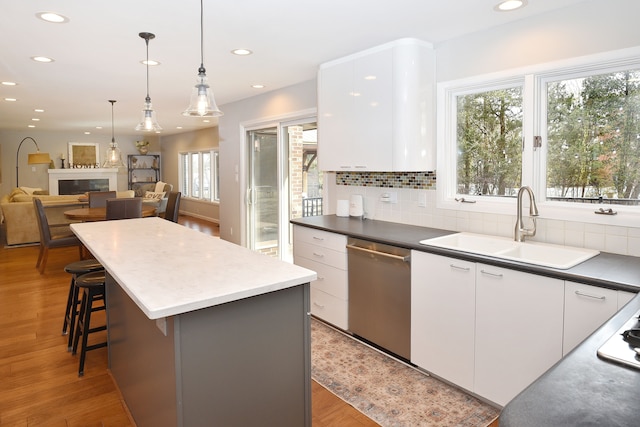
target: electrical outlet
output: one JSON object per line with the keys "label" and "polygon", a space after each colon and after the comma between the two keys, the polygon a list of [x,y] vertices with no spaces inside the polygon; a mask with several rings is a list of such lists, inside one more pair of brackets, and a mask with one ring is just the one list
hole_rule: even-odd
{"label": "electrical outlet", "polygon": [[421,192],[419,193],[418,194],[418,207],[426,207],[427,201],[426,193],[425,192]]}

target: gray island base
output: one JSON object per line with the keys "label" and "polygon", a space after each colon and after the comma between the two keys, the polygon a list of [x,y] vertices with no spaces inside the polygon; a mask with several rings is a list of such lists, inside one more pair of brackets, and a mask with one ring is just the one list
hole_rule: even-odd
{"label": "gray island base", "polygon": [[[314,272],[258,254],[228,242],[222,241],[158,218],[141,219],[74,224],[72,229],[107,270],[107,304],[110,371],[137,426],[239,426],[270,425],[288,427],[311,426],[311,402],[309,282],[315,279]],[[165,239],[173,249],[180,247],[187,248],[182,255],[174,252],[157,275],[140,275],[152,261],[168,256],[153,237]]]}

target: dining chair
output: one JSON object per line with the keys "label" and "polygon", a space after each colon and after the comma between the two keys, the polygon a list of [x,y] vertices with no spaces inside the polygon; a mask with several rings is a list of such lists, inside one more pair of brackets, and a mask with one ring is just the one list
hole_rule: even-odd
{"label": "dining chair", "polygon": [[133,218],[142,218],[142,198],[113,198],[106,200],[106,220],[128,219]]}
{"label": "dining chair", "polygon": [[181,192],[170,192],[169,195],[166,208],[164,214],[164,218],[170,221],[178,223],[179,208],[181,197]]}
{"label": "dining chair", "polygon": [[98,191],[94,192],[88,192],[88,200],[90,208],[95,207],[106,207],[106,199],[116,198],[116,191]]}
{"label": "dining chair", "polygon": [[68,224],[61,226],[50,226],[46,214],[45,209],[40,199],[34,197],[33,201],[40,235],[40,249],[36,266],[39,270],[40,274],[44,273],[48,257],[48,249],[77,246],[79,249],[80,260],[83,258],[83,247],[79,239],[73,233],[70,229]]}

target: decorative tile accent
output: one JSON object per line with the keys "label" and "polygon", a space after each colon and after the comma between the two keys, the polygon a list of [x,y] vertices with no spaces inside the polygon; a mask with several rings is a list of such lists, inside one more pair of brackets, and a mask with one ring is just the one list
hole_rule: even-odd
{"label": "decorative tile accent", "polygon": [[432,189],[436,189],[436,171],[428,172],[336,172],[336,185],[374,187],[389,188]]}

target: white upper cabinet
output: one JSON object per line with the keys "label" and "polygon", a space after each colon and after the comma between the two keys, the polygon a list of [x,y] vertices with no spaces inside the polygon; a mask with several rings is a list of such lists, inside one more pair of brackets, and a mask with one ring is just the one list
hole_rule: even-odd
{"label": "white upper cabinet", "polygon": [[318,75],[319,165],[324,171],[430,171],[435,169],[434,113],[435,56],[430,44],[414,39],[403,39],[321,65]]}

